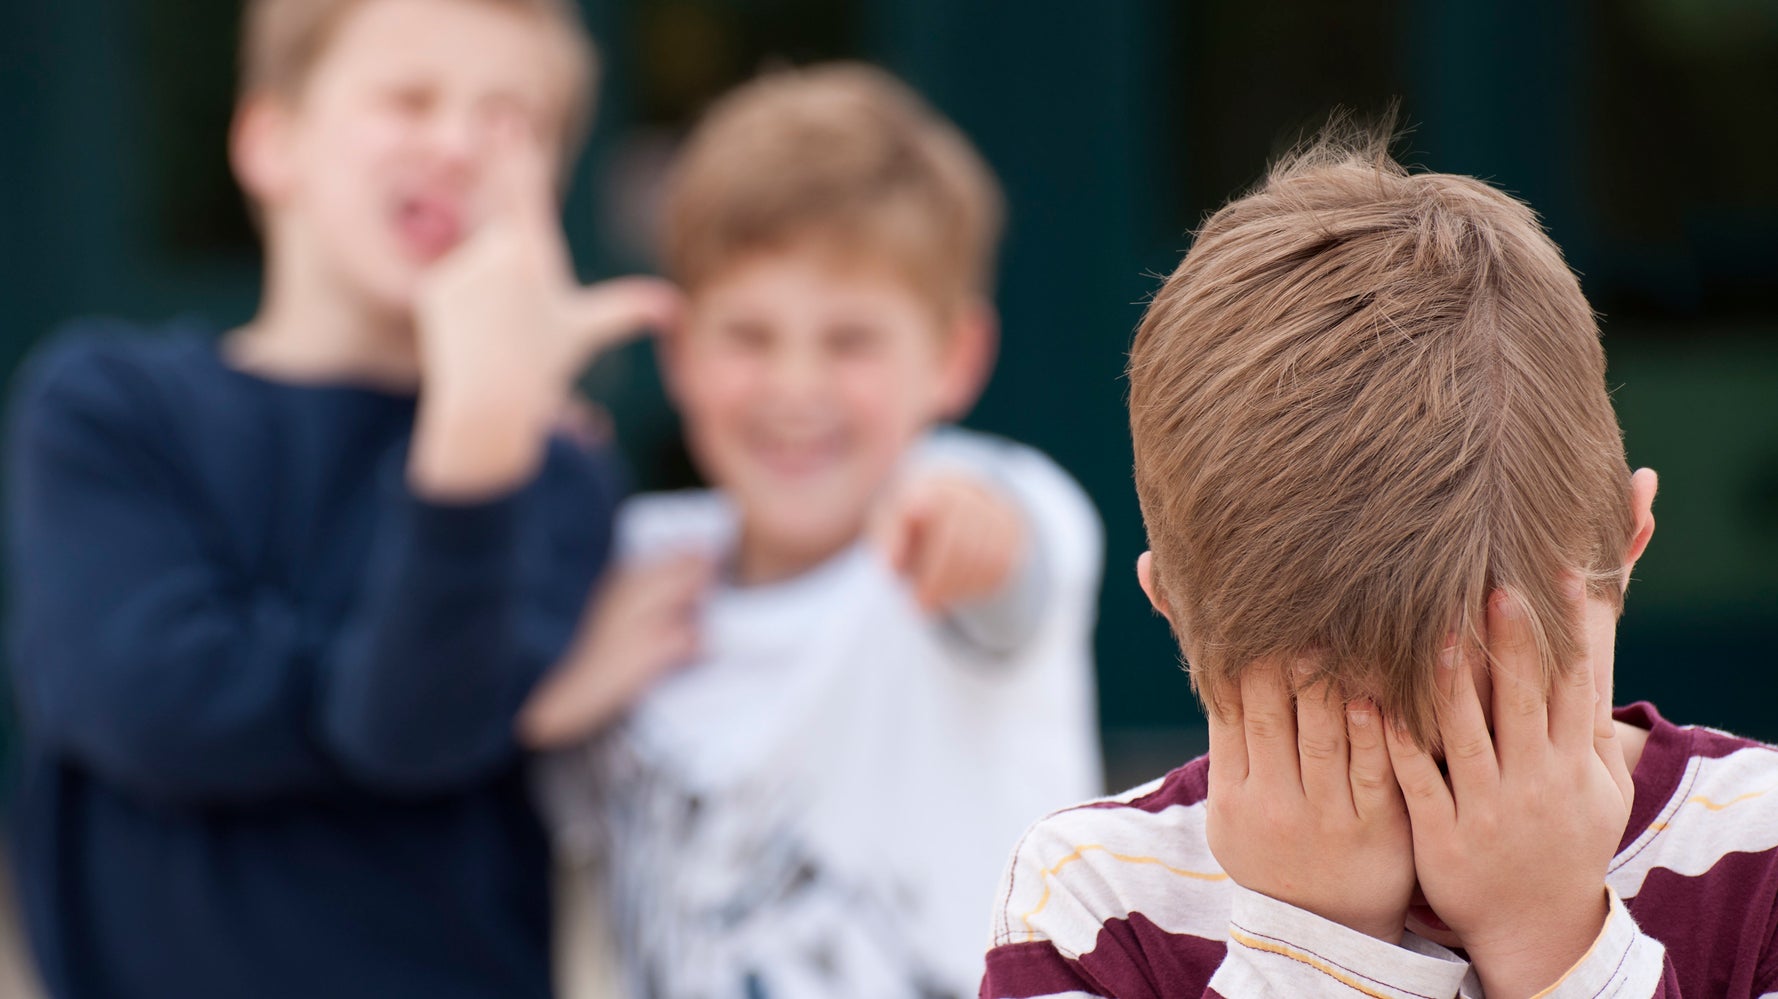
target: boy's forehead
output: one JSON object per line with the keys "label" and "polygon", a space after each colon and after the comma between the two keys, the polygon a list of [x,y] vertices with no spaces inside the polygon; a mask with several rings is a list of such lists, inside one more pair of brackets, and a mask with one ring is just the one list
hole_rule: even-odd
{"label": "boy's forehead", "polygon": [[786,241],[740,250],[727,256],[690,289],[694,306],[718,301],[775,300],[787,307],[835,306],[848,303],[890,305],[896,311],[939,321],[946,309],[917,272],[892,248],[868,245],[868,241],[849,241],[841,234],[808,234]]}
{"label": "boy's forehead", "polygon": [[483,0],[365,0],[348,13],[332,33],[314,68],[316,76],[332,75],[360,85],[382,78],[416,74],[476,89],[507,92],[536,102],[565,106],[574,98],[569,89],[576,85],[568,45],[557,36],[553,25],[535,10]]}

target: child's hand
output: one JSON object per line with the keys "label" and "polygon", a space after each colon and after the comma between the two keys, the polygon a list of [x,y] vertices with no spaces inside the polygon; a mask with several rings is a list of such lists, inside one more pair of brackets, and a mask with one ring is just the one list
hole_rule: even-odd
{"label": "child's hand", "polygon": [[920,477],[894,492],[878,512],[871,532],[894,571],[908,580],[920,605],[928,611],[940,611],[995,595],[1009,580],[1022,557],[1026,536],[1022,513],[1008,500],[968,476],[955,473],[939,473]]}
{"label": "child's hand", "polygon": [[1280,666],[1256,664],[1209,714],[1210,752],[1207,841],[1220,866],[1237,884],[1393,944],[1400,939],[1416,876],[1408,818],[1385,748],[1381,716],[1369,701],[1340,702],[1321,683],[1300,692],[1293,708],[1291,691]]}
{"label": "child's hand", "polygon": [[516,722],[520,741],[534,749],[553,748],[582,740],[625,710],[653,681],[692,659],[698,648],[698,606],[711,581],[713,566],[709,558],[699,555],[684,555],[653,564],[619,567],[595,595],[579,635],[563,659],[532,694]]}
{"label": "child's hand", "polygon": [[491,165],[489,212],[471,236],[427,274],[416,308],[422,371],[422,414],[415,447],[415,480],[431,494],[458,497],[494,493],[523,481],[541,458],[543,440],[575,377],[596,354],[646,327],[663,328],[676,322],[682,301],[676,289],[659,279],[625,278],[583,287],[576,282],[558,220],[548,154],[523,126],[502,128],[498,154]]}
{"label": "child's hand", "polygon": [[[1538,650],[1521,603],[1504,590],[1491,596],[1487,612],[1487,647],[1493,663],[1492,738],[1476,688],[1471,663],[1454,648],[1439,666],[1442,698],[1439,717],[1449,782],[1429,755],[1392,729],[1388,747],[1411,815],[1416,866],[1426,901],[1465,946],[1489,996],[1529,996],[1556,981],[1586,953],[1600,932],[1609,909],[1604,878],[1629,817],[1633,788],[1606,699],[1597,693],[1591,660],[1572,665],[1546,700]],[[1576,620],[1583,619],[1585,598],[1577,579],[1573,586]]]}

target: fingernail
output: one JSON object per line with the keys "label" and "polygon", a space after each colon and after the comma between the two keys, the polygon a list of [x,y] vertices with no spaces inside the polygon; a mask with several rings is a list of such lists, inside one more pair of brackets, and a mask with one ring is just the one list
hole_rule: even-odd
{"label": "fingernail", "polygon": [[1348,719],[1350,724],[1356,727],[1368,727],[1371,722],[1371,715],[1369,709],[1362,705],[1350,705],[1348,709]]}
{"label": "fingernail", "polygon": [[1459,656],[1459,649],[1455,646],[1449,646],[1440,651],[1438,658],[1438,666],[1445,670],[1454,670],[1458,664]]}
{"label": "fingernail", "polygon": [[1577,601],[1585,596],[1585,579],[1578,574],[1570,574],[1564,581],[1564,592],[1570,601]]}

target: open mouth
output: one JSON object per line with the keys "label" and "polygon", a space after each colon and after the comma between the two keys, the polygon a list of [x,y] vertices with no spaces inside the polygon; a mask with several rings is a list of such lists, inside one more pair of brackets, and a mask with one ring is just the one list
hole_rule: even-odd
{"label": "open mouth", "polygon": [[417,258],[427,262],[433,261],[452,250],[462,240],[464,229],[461,210],[445,199],[414,196],[401,198],[396,207],[394,219],[396,230],[404,246]]}

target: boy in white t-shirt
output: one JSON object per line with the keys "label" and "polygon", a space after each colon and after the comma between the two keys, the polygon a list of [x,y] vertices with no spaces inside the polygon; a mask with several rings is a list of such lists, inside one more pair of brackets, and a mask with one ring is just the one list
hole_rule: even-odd
{"label": "boy in white t-shirt", "polygon": [[663,345],[664,369],[694,456],[716,491],[640,496],[620,516],[618,543],[625,561],[583,638],[594,650],[539,693],[523,723],[534,744],[563,740],[647,687],[635,709],[590,747],[561,755],[546,784],[561,836],[600,855],[627,984],[638,995],[676,997],[972,996],[982,971],[980,941],[1002,857],[1031,817],[1099,788],[1090,645],[1103,548],[1097,514],[1076,483],[1040,453],[1000,439],[934,426],[967,410],[992,367],[994,324],[987,296],[1001,204],[996,182],[964,137],[898,82],[873,68],[840,65],[769,75],[720,102],[690,140],[669,187],[666,238],[668,267],[692,297],[686,326]]}

